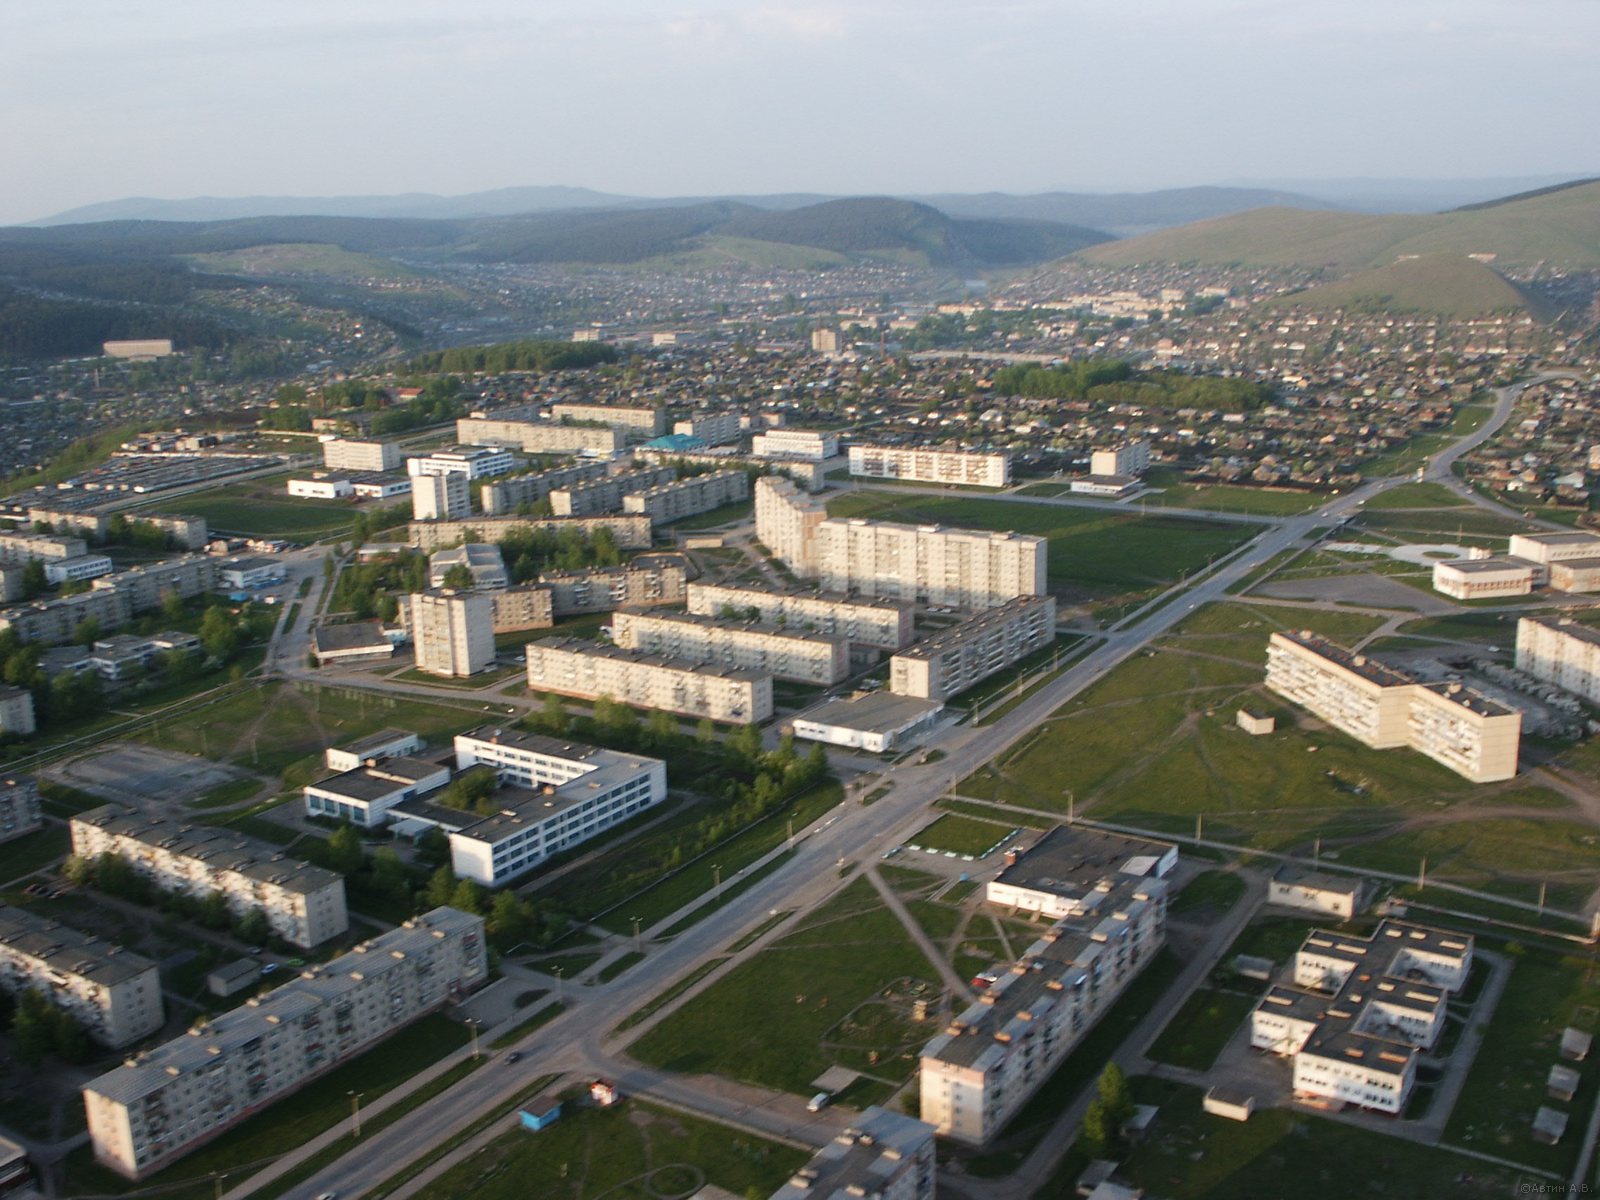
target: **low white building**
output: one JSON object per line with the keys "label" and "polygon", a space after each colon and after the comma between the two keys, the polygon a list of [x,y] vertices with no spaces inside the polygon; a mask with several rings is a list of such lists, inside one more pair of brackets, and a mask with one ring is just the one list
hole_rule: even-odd
{"label": "low white building", "polygon": [[44,559],[44,569],[47,582],[54,586],[87,580],[110,574],[114,571],[114,563],[107,555],[87,554],[81,556],[60,560]]}
{"label": "low white building", "polygon": [[485,446],[459,446],[450,450],[437,451],[406,459],[407,473],[413,477],[433,475],[461,475],[470,480],[508,473],[516,469],[518,460],[514,454],[504,448]]}
{"label": "low white building", "polygon": [[1337,876],[1308,870],[1292,865],[1285,865],[1275,871],[1269,885],[1267,901],[1271,905],[1296,909],[1349,920],[1364,908],[1366,891],[1365,883],[1357,878]]}
{"label": "low white building", "polygon": [[414,756],[420,754],[425,744],[416,732],[394,729],[384,729],[340,747],[330,747],[325,752],[325,764],[328,769],[340,772],[351,770],[387,759]]}
{"label": "low white building", "polygon": [[1535,566],[1525,560],[1503,557],[1486,557],[1434,561],[1432,573],[1432,585],[1434,590],[1458,600],[1465,600],[1530,594],[1534,586]]}
{"label": "low white building", "polygon": [[828,701],[795,715],[789,723],[795,737],[876,753],[887,753],[898,749],[935,724],[944,707],[941,703],[877,691],[862,696]]}
{"label": "low white building", "polygon": [[791,458],[818,461],[834,458],[839,454],[839,436],[831,431],[816,431],[781,427],[753,436],[751,453],[756,457]]}
{"label": "low white building", "polygon": [[318,473],[309,477],[292,477],[287,482],[287,493],[292,497],[330,500],[351,498],[354,494],[354,486],[348,477],[340,475],[327,475]]}
{"label": "low white building", "polygon": [[429,558],[429,588],[447,587],[446,580],[453,567],[462,567],[470,574],[471,587],[481,590],[503,589],[509,586],[510,578],[499,545],[479,543],[466,543],[461,545],[436,551]]}
{"label": "low white building", "polygon": [[405,755],[361,762],[336,774],[303,787],[303,800],[307,816],[346,822],[363,829],[377,829],[388,823],[392,809],[442,789],[450,782],[451,772],[449,766]]}

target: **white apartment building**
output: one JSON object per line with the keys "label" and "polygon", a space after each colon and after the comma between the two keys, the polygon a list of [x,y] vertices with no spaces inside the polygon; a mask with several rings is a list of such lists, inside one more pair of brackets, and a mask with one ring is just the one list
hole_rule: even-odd
{"label": "white apartment building", "polygon": [[926,1122],[873,1105],[813,1156],[797,1173],[771,1196],[769,1200],[830,1200],[837,1197],[870,1197],[874,1200],[932,1200],[936,1193],[936,1156],[935,1129]]}
{"label": "white apartment building", "polygon": [[1151,457],[1149,441],[1138,439],[1123,442],[1107,448],[1093,450],[1091,455],[1090,472],[1091,476],[1120,476],[1138,478],[1149,468]]}
{"label": "white apartment building", "polygon": [[641,491],[677,479],[677,473],[672,467],[658,467],[626,472],[591,481],[573,484],[553,489],[548,494],[552,514],[559,517],[578,517],[622,511],[624,497],[633,491]]}
{"label": "white apartment building", "polygon": [[458,419],[456,437],[458,442],[469,445],[510,446],[531,454],[583,454],[588,456],[609,457],[624,449],[624,432],[615,426],[564,424],[559,422],[469,417]]}
{"label": "white apartment building", "polygon": [[481,985],[487,976],[482,919],[450,908],[437,908],[359,946],[324,965],[307,967],[299,977],[240,1007],[197,1023],[190,1031],[89,1082],[83,1089],[90,1136],[97,1162],[135,1181],[148,1176],[434,1009],[458,999]]}
{"label": "white apartment building", "polygon": [[467,476],[457,473],[417,476],[412,479],[412,507],[414,521],[463,521],[471,516],[471,486]]}
{"label": "white apartment building", "polygon": [[1511,778],[1516,774],[1522,714],[1459,684],[1428,684],[1364,655],[1356,654],[1307,631],[1291,634],[1273,633],[1269,641],[1266,686],[1374,749],[1408,747],[1424,754],[1474,782],[1493,782]]}
{"label": "white apartment building", "polygon": [[406,459],[407,473],[414,478],[431,475],[463,475],[469,480],[508,473],[516,468],[518,459],[511,452],[502,448],[479,446],[460,446],[451,450],[437,451]]}
{"label": "white apartment building", "polygon": [[826,486],[826,471],[823,462],[794,459],[764,459],[717,450],[690,451],[647,445],[634,450],[636,461],[652,463],[705,465],[718,469],[754,469],[762,473],[780,475],[791,479],[812,493],[821,490]]}
{"label": "white apartment building", "polygon": [[488,594],[438,589],[409,596],[408,625],[414,642],[416,666],[422,671],[442,676],[461,677],[472,675],[489,668],[494,661],[493,602]]}
{"label": "white apartment building", "polygon": [[286,856],[278,846],[220,826],[180,824],[162,817],[144,816],[112,804],[74,815],[70,823],[73,854],[91,861],[103,854],[115,855],[161,889],[202,900],[213,892],[221,893],[235,918],[260,908],[276,936],[294,945],[309,949],[343,933],[349,928],[343,876]]}
{"label": "white apartment building", "polygon": [[553,855],[573,847],[666,798],[667,790],[665,762],[647,756],[623,753],[512,730],[476,729],[455,737],[458,770],[484,764],[495,768],[503,784],[512,785],[515,792],[492,816],[467,823],[449,834],[454,872],[493,888],[529,871]]}
{"label": "white apartment building", "polygon": [[738,412],[696,413],[689,419],[676,422],[673,426],[673,434],[697,438],[708,445],[721,445],[739,441],[743,432],[742,415]]}
{"label": "white apartment building", "polygon": [[550,470],[486,481],[481,489],[480,498],[484,513],[492,515],[513,515],[519,506],[536,504],[546,499],[553,490],[603,480],[610,472],[610,464],[603,462],[587,462]]}
{"label": "white apartment building", "polygon": [[625,704],[733,723],[759,723],[773,715],[772,676],[746,669],[681,664],[604,644],[567,639],[546,639],[528,643],[526,651],[529,688],[592,699],[604,696]]}
{"label": "white apartment building", "polygon": [[318,472],[308,477],[291,477],[286,484],[287,493],[290,497],[329,500],[354,498],[354,485],[347,476],[326,474]]}
{"label": "white apartment building", "polygon": [[831,685],[848,677],[850,664],[849,645],[845,639],[829,635],[748,622],[731,622],[717,616],[623,608],[617,611],[611,623],[613,641],[618,647],[661,656],[675,661],[740,668],[767,673],[779,678],[810,684]]}
{"label": "white apartment building", "polygon": [[37,729],[33,697],[31,690],[0,684],[0,735],[23,737],[31,736]]}
{"label": "white apartment building", "polygon": [[429,587],[435,589],[444,587],[446,578],[452,569],[459,566],[466,569],[472,578],[471,586],[481,590],[503,589],[509,586],[510,579],[499,545],[480,543],[465,543],[458,546],[435,551],[429,558]]}
{"label": "white apartment building", "polygon": [[1370,938],[1313,930],[1295,957],[1293,985],[1273,985],[1251,1015],[1251,1046],[1292,1059],[1295,1099],[1340,1109],[1347,1104],[1394,1115],[1403,1112],[1415,1082],[1419,1054],[1432,1050],[1444,1028],[1448,998],[1465,984],[1472,965],[1473,937],[1391,920],[1382,922]]}
{"label": "white apartment building", "polygon": [[447,765],[404,755],[359,764],[303,787],[303,797],[306,815],[348,822],[356,827],[369,830],[381,828],[389,822],[391,812],[396,806],[423,797],[448,785],[452,773]]}
{"label": "white apartment building", "polygon": [[1000,875],[1072,895],[1071,908],[1013,964],[995,968],[995,981],[923,1049],[921,1057],[921,1115],[942,1135],[962,1144],[980,1146],[991,1140],[1049,1077],[1164,944],[1168,885],[1150,869],[1144,874],[1127,873],[1134,854],[1118,870],[1099,855],[1085,855],[1073,849],[1074,830],[1059,829]]}
{"label": "white apartment building", "polygon": [[324,465],[331,470],[379,473],[395,471],[400,468],[402,457],[400,446],[392,442],[343,439],[335,438],[323,442]]}
{"label": "white apartment building", "polygon": [[947,485],[1001,487],[1010,483],[1010,454],[1003,452],[987,452],[948,450],[924,447],[852,445],[848,453],[850,475],[869,478],[913,480]]}
{"label": "white apartment building", "polygon": [[869,520],[829,518],[816,527],[818,573],[823,589],[935,605],[974,608],[994,607],[1018,596],[1041,595],[1046,591],[1047,540],[1039,537],[1014,533],[945,528],[935,525],[918,526]]}
{"label": "white apartment building", "polygon": [[724,470],[664,483],[624,495],[622,505],[624,512],[648,514],[655,523],[664,523],[710,511],[724,505],[746,500],[750,495],[749,475],[739,470]]}
{"label": "white apartment building", "polygon": [[1504,557],[1486,557],[1434,561],[1432,572],[1432,585],[1434,590],[1458,600],[1466,600],[1502,596],[1527,595],[1533,590],[1537,568],[1533,563],[1520,559]]}
{"label": "white apartment building", "polygon": [[694,583],[687,586],[687,606],[689,613],[724,618],[748,618],[769,624],[841,637],[852,643],[890,650],[906,647],[914,638],[912,606],[891,601],[806,591],[771,591],[743,585]]}
{"label": "white apartment building", "polygon": [[800,576],[814,576],[818,566],[817,530],[828,517],[824,503],[805,492],[793,480],[768,476],[757,479],[755,489],[755,521],[757,538],[777,558]]}
{"label": "white apartment building", "polygon": [[895,694],[928,700],[947,700],[1037,651],[1054,645],[1056,608],[1053,596],[1020,596],[931,635],[894,655],[890,662],[889,690]]}
{"label": "white apartment building", "polygon": [[1567,618],[1523,617],[1518,620],[1514,663],[1518,669],[1594,703],[1600,703],[1600,631]]}
{"label": "white apartment building", "polygon": [[0,988],[17,998],[30,988],[83,1025],[92,1038],[112,1048],[122,1048],[158,1030],[165,1021],[157,964],[121,947],[11,905],[0,903]]}
{"label": "white apartment building", "polygon": [[793,458],[815,461],[822,461],[836,457],[839,452],[839,435],[830,431],[816,431],[778,427],[753,436],[751,454],[759,458]]}
{"label": "white apartment building", "polygon": [[43,821],[36,781],[32,777],[18,776],[10,777],[0,776],[0,844],[41,829]]}
{"label": "white apartment building", "polygon": [[645,515],[616,514],[593,517],[571,517],[531,518],[508,516],[412,522],[408,530],[408,539],[411,545],[427,551],[449,546],[467,540],[498,543],[514,533],[542,531],[558,535],[569,529],[591,538],[598,529],[608,529],[620,549],[649,549],[652,537],[652,521]]}
{"label": "white apartment building", "polygon": [[620,430],[627,441],[646,441],[664,435],[668,428],[665,410],[655,407],[559,402],[550,407],[550,417],[557,422],[588,422]]}
{"label": "white apartment building", "polygon": [[553,615],[559,617],[609,611],[625,606],[647,606],[681,604],[685,600],[688,563],[683,556],[675,554],[639,555],[623,565],[541,573],[539,583],[550,590]]}

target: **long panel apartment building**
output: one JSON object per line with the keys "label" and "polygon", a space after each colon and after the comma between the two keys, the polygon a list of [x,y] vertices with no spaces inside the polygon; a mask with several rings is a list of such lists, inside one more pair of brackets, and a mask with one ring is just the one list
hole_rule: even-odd
{"label": "long panel apartment building", "polygon": [[749,475],[740,470],[724,470],[663,483],[625,495],[622,501],[624,512],[648,514],[656,523],[665,523],[711,511],[719,507],[748,499],[750,495]]}
{"label": "long panel apartment building", "polygon": [[523,505],[533,505],[545,500],[552,491],[602,480],[611,472],[607,462],[585,462],[541,472],[489,480],[483,484],[480,496],[483,511],[490,515],[512,515]]}
{"label": "long panel apartment building", "polygon": [[733,723],[762,722],[773,713],[772,675],[746,669],[683,664],[609,645],[572,639],[547,639],[529,643],[526,649],[529,688],[595,700],[602,695],[625,704]]}
{"label": "long panel apartment building", "polygon": [[625,472],[599,479],[553,489],[548,496],[552,513],[559,517],[581,517],[623,511],[623,498],[632,492],[645,490],[676,479],[678,474],[672,467],[658,467]]}
{"label": "long panel apartment building", "polygon": [[923,447],[854,445],[848,451],[849,471],[852,476],[881,479],[898,479],[949,485],[1003,487],[1010,483],[1010,455],[1005,452],[962,451]]}
{"label": "long panel apartment building", "polygon": [[823,589],[936,605],[975,608],[995,607],[1017,596],[1040,595],[1046,591],[1047,541],[1032,535],[830,517],[815,527],[818,571]]}
{"label": "long panel apartment building", "polygon": [[1265,680],[1267,687],[1374,749],[1413,748],[1473,782],[1495,782],[1516,775],[1522,714],[1474,690],[1455,683],[1426,683],[1368,656],[1355,653],[1307,631],[1271,634]]}
{"label": "long panel apartment building", "polygon": [[792,480],[767,476],[757,480],[755,490],[755,523],[758,540],[777,558],[798,575],[815,576],[818,566],[817,530],[827,518],[826,508],[823,502],[805,491]]}
{"label": "long panel apartment building", "polygon": [[623,432],[614,426],[596,426],[532,420],[466,417],[457,420],[456,438],[461,444],[512,447],[531,454],[579,454],[609,457],[622,449],[625,441]]}
{"label": "long panel apartment building", "polygon": [[1320,930],[1311,932],[1295,957],[1292,985],[1273,985],[1251,1014],[1251,1046],[1292,1059],[1295,1099],[1339,1109],[1347,1104],[1396,1116],[1404,1111],[1416,1081],[1419,1057],[1434,1048],[1445,1026],[1448,1000],[1466,984],[1473,958],[1473,937],[1386,919],[1368,938]]}
{"label": "long panel apartment building", "polygon": [[94,620],[102,632],[110,632],[128,623],[138,613],[157,609],[169,593],[186,599],[216,588],[223,568],[213,555],[186,555],[182,557],[136,567],[93,579],[87,592],[24,604],[0,610],[0,630],[11,629],[24,641],[53,645],[73,640],[85,620]]}
{"label": "long panel apartment building", "polygon": [[31,989],[83,1025],[92,1038],[112,1048],[122,1048],[158,1030],[165,1021],[157,964],[118,946],[17,907],[0,903],[0,988],[16,998]]}
{"label": "long panel apartment building", "polygon": [[97,1162],[129,1179],[143,1179],[425,1014],[474,990],[487,979],[483,919],[449,908],[437,908],[367,942],[324,965],[310,967],[275,991],[196,1025],[191,1031],[91,1081],[83,1089],[89,1132]]}
{"label": "long panel apartment building", "polygon": [[1518,669],[1594,703],[1600,704],[1600,630],[1574,621],[1569,618],[1524,617],[1518,620],[1514,663]]}
{"label": "long panel apartment building", "polygon": [[73,853],[87,860],[114,854],[161,889],[201,899],[214,892],[222,894],[235,918],[260,908],[274,934],[289,943],[307,949],[345,933],[349,926],[343,877],[335,872],[287,857],[278,846],[219,826],[179,824],[161,817],[144,816],[112,804],[74,815],[70,823]]}
{"label": "long panel apartment building", "polygon": [[831,1200],[842,1197],[878,1200],[931,1200],[936,1195],[937,1175],[935,1130],[929,1123],[872,1105],[812,1157],[768,1200]]}
{"label": "long panel apartment building", "polygon": [[623,606],[648,606],[681,604],[685,601],[689,561],[679,554],[639,555],[623,565],[541,573],[539,582],[550,590],[553,616],[560,617],[612,611]]}
{"label": "long panel apartment building", "polygon": [[995,968],[992,984],[921,1051],[921,1115],[943,1135],[966,1145],[981,1146],[998,1134],[1162,948],[1165,940],[1168,885],[1159,873],[1160,856],[1144,853],[1146,842],[1117,848],[1122,839],[1090,834],[1097,848],[1086,853],[1076,830],[1058,828],[1005,869],[989,886],[1047,892],[1063,916],[1014,963]]}
{"label": "long panel apartment building", "polygon": [[621,431],[626,441],[643,442],[667,434],[668,422],[665,410],[658,407],[559,402],[550,406],[551,419],[560,422],[581,422],[597,424]]}
{"label": "long panel apartment building", "polygon": [[552,518],[532,518],[516,516],[483,516],[457,520],[413,521],[408,525],[408,539],[411,545],[428,552],[466,541],[497,543],[522,532],[544,532],[559,536],[568,529],[590,538],[601,529],[607,529],[621,549],[649,549],[652,537],[652,522],[648,516],[637,514],[616,514],[591,517]]}
{"label": "long panel apartment building", "polygon": [[895,654],[890,662],[889,690],[896,694],[928,700],[947,700],[1035,652],[1052,646],[1055,638],[1056,604],[1050,596],[1018,597],[936,633]]}
{"label": "long panel apartment building", "polygon": [[848,677],[850,666],[849,643],[837,636],[765,624],[728,621],[720,617],[674,612],[620,609],[610,624],[616,646],[690,663],[719,665],[769,673],[778,678],[811,684],[830,685]]}
{"label": "long panel apartment building", "polygon": [[913,608],[900,602],[809,591],[775,591],[737,585],[712,583],[694,583],[687,586],[687,608],[690,613],[727,618],[750,617],[757,621],[841,637],[852,643],[894,651],[908,645],[914,639]]}

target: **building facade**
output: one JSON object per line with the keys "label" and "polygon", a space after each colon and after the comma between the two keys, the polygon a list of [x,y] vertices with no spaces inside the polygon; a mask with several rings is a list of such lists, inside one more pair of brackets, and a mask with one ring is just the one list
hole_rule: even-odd
{"label": "building facade", "polygon": [[868,478],[912,480],[938,484],[964,486],[1003,487],[1010,483],[1010,457],[1008,453],[949,450],[921,447],[852,445],[848,451],[850,475]]}
{"label": "building facade", "polygon": [[869,1197],[873,1200],[934,1200],[937,1183],[935,1128],[929,1123],[876,1106],[866,1108],[854,1122],[814,1155],[812,1159],[771,1196],[769,1200],[830,1200],[837,1197]]}
{"label": "building facade", "polygon": [[331,470],[382,473],[399,470],[402,459],[400,445],[392,442],[355,440],[336,438],[323,442],[324,465]]}
{"label": "building facade", "polygon": [[555,622],[552,590],[543,584],[532,584],[506,588],[490,592],[492,607],[492,632],[497,634],[552,627]]}
{"label": "building facade", "polygon": [[202,900],[215,891],[225,898],[230,913],[239,918],[260,908],[275,935],[296,946],[309,949],[345,932],[349,926],[343,877],[334,872],[286,857],[278,846],[219,826],[178,824],[160,817],[143,816],[111,804],[75,815],[70,822],[73,854],[91,861],[103,854],[113,854],[161,889]]}
{"label": "building facade", "polygon": [[37,729],[33,693],[27,689],[0,684],[0,735],[27,737],[33,735]]}
{"label": "building facade", "polygon": [[299,976],[264,996],[198,1024],[189,1032],[91,1081],[83,1089],[89,1132],[97,1162],[129,1179],[142,1179],[365,1050],[416,1019],[478,988],[488,976],[482,919],[450,908],[437,908],[375,938],[324,965],[308,967]]}
{"label": "building facade", "polygon": [[1044,538],[1007,532],[980,531],[854,519],[829,518],[816,527],[818,573],[823,589],[935,605],[977,608],[995,607],[1019,596],[1040,595],[1045,592],[1047,544]]}
{"label": "building facade", "polygon": [[752,437],[751,453],[757,458],[793,458],[814,461],[822,461],[836,457],[840,451],[838,435],[830,431],[815,431],[780,427]]}
{"label": "building facade", "polygon": [[622,505],[625,512],[647,514],[657,523],[664,523],[707,512],[724,505],[749,499],[749,476],[741,470],[724,470],[663,483],[624,496]]}
{"label": "building facade", "polygon": [[580,425],[513,419],[481,418],[468,417],[457,420],[456,438],[461,444],[513,447],[531,454],[577,454],[610,457],[623,449],[625,437],[617,427]]}
{"label": "building facade", "polygon": [[1053,596],[1023,596],[1008,601],[932,635],[895,654],[890,662],[889,690],[895,694],[928,700],[947,700],[1022,659],[1054,644],[1056,606]]}
{"label": "building facade", "polygon": [[465,677],[487,669],[494,662],[493,603],[490,595],[449,589],[439,589],[409,595],[408,625],[414,642],[416,666],[422,671],[442,676]]}
{"label": "building facade", "polygon": [[758,539],[773,555],[800,576],[814,576],[818,569],[817,529],[827,518],[826,507],[821,501],[807,493],[792,480],[767,476],[757,480],[755,490],[755,524]]}
{"label": "building facade", "polygon": [[540,584],[550,590],[553,616],[560,617],[610,611],[626,606],[649,606],[681,604],[685,601],[689,561],[678,554],[639,555],[621,566],[541,573]]}
{"label": "building facade", "polygon": [[25,776],[0,776],[0,844],[36,831],[44,826],[36,780]]}
{"label": "building facade", "polygon": [[649,549],[652,537],[652,523],[647,516],[618,514],[597,517],[577,518],[529,518],[510,516],[414,522],[409,526],[408,539],[413,546],[430,551],[465,541],[498,542],[521,531],[541,531],[558,535],[569,529],[591,538],[598,529],[608,529],[621,549]]}
{"label": "building facade", "polygon": [[591,481],[555,488],[548,495],[552,513],[559,517],[579,517],[623,511],[623,498],[631,492],[644,490],[676,479],[676,471],[670,467],[659,467],[626,472]]}
{"label": "building facade", "polygon": [[667,433],[668,423],[665,410],[657,407],[612,405],[562,402],[550,406],[551,419],[560,422],[589,422],[620,430],[628,442],[643,442]]}
{"label": "building facade", "polygon": [[694,583],[687,586],[686,603],[690,613],[731,619],[742,618],[840,637],[850,642],[894,651],[910,644],[914,637],[913,612],[911,606],[891,601],[803,591],[771,591],[747,586],[711,583]]}
{"label": "building facade", "polygon": [[672,433],[697,438],[708,446],[723,445],[739,441],[743,432],[742,414],[736,412],[718,412],[714,413],[697,413],[688,419],[675,422]]}
{"label": "building facade", "polygon": [[414,478],[432,475],[463,475],[469,480],[504,474],[517,468],[517,459],[511,452],[501,448],[480,446],[462,446],[452,450],[438,451],[406,459],[407,473]]}
{"label": "building facade", "polygon": [[610,472],[610,465],[605,462],[585,462],[562,468],[486,481],[479,495],[484,513],[492,515],[512,515],[523,505],[533,505],[545,500],[554,489],[573,487],[605,479]]}
{"label": "building facade", "polygon": [[1148,469],[1151,459],[1149,442],[1140,439],[1123,442],[1107,448],[1094,450],[1091,455],[1090,474],[1094,476],[1120,476],[1138,478]]}
{"label": "building facade", "polygon": [[773,707],[771,675],[745,669],[685,665],[607,645],[570,639],[548,639],[529,643],[525,651],[530,689],[593,699],[603,696],[630,705],[733,723],[758,723],[772,716]]}
{"label": "building facade", "polygon": [[303,799],[307,815],[349,823],[361,829],[378,829],[389,823],[391,811],[397,806],[428,795],[448,785],[451,775],[449,766],[405,755],[364,762],[340,770],[339,774],[309,784],[303,790]]}
{"label": "building facade", "polygon": [[1600,703],[1600,631],[1564,617],[1523,617],[1518,620],[1514,663],[1518,669],[1594,703]]}
{"label": "building facade", "polygon": [[1434,561],[1432,572],[1432,585],[1434,590],[1458,600],[1480,599],[1489,597],[1523,595],[1531,593],[1537,568],[1525,560],[1503,557],[1486,557]]}
{"label": "building facade", "polygon": [[611,622],[613,642],[620,647],[683,662],[743,668],[802,683],[830,685],[848,677],[850,664],[849,645],[843,638],[772,625],[730,621],[714,616],[620,608]]}

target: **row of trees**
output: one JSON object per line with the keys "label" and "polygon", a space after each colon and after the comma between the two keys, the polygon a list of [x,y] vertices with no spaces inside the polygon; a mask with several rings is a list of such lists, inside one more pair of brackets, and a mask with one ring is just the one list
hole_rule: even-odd
{"label": "row of trees", "polygon": [[1248,380],[1192,375],[1171,371],[1151,371],[1136,375],[1129,363],[1119,360],[1086,359],[1056,367],[1017,365],[1002,368],[993,375],[993,390],[1001,395],[1048,399],[1087,399],[1101,403],[1132,403],[1161,409],[1192,408],[1245,413],[1270,404],[1274,393],[1269,386]]}
{"label": "row of trees", "polygon": [[68,1063],[80,1064],[88,1061],[94,1052],[90,1037],[82,1024],[65,1012],[53,1006],[39,990],[29,987],[14,1003],[7,994],[0,992],[0,1026],[9,1028],[18,1060],[33,1066],[49,1055]]}
{"label": "row of trees", "polygon": [[124,858],[108,851],[92,859],[74,855],[66,860],[63,869],[66,878],[76,886],[91,886],[107,895],[142,906],[154,906],[214,930],[230,930],[241,940],[252,943],[264,942],[271,934],[270,924],[263,908],[254,907],[236,916],[222,892],[214,890],[201,897],[162,889]]}
{"label": "row of trees", "polygon": [[449,372],[498,374],[513,371],[549,371],[586,368],[618,361],[619,355],[614,347],[599,342],[579,343],[542,340],[523,340],[489,345],[457,347],[425,354],[411,360],[406,367],[415,372]]}

